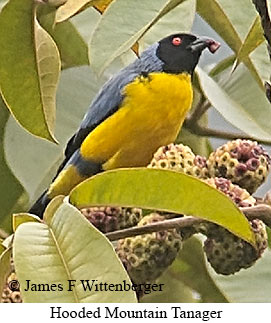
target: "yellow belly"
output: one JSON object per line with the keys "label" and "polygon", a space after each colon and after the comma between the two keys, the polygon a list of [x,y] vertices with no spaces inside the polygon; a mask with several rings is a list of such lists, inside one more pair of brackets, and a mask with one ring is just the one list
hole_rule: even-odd
{"label": "yellow belly", "polygon": [[125,98],[119,110],[94,129],[87,137],[82,144],[80,152],[84,158],[103,163],[104,170],[125,167],[131,167],[146,166],[150,161],[154,152],[161,146],[171,143],[176,139],[186,115],[192,104],[192,91],[190,75],[186,74],[181,74],[177,75],[162,73],[151,73],[148,78],[139,77],[133,82],[126,86],[124,92]]}

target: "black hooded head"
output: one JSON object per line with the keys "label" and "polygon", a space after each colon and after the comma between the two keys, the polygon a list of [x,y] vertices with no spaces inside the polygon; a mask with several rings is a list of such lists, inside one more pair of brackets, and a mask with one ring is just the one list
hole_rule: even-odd
{"label": "black hooded head", "polygon": [[171,35],[163,39],[158,42],[158,46],[156,54],[159,59],[164,62],[163,69],[164,72],[177,74],[182,72],[186,72],[192,74],[199,60],[201,54],[204,49],[207,48],[213,53],[220,47],[220,44],[213,40],[205,37],[198,37],[194,35],[190,34],[185,34],[181,33],[177,34]]}

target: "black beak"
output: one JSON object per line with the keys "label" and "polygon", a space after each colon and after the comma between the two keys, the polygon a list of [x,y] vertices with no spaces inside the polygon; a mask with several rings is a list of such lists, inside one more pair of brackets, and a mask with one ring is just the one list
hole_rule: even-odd
{"label": "black beak", "polygon": [[200,52],[204,50],[206,48],[208,48],[211,53],[215,53],[218,49],[220,47],[220,43],[217,42],[209,38],[205,37],[198,37],[194,42],[187,46],[187,49],[189,49],[193,52]]}

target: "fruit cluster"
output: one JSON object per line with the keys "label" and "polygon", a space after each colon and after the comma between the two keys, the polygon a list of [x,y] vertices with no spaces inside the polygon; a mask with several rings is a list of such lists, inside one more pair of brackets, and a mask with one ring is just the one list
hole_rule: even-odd
{"label": "fruit cluster", "polygon": [[[180,230],[174,229],[130,237],[118,241],[116,251],[134,283],[143,283],[150,282],[158,278],[169,265],[173,262],[182,246],[182,242],[195,233],[202,233],[207,237],[204,243],[204,249],[207,258],[211,265],[217,273],[226,275],[235,273],[241,269],[251,267],[267,248],[267,236],[264,223],[260,220],[256,219],[249,222],[255,235],[256,243],[256,248],[231,233],[224,228],[209,222]],[[250,207],[255,205],[256,201],[250,194],[254,193],[257,189],[267,178],[270,166],[270,158],[266,151],[256,142],[238,139],[227,143],[211,153],[208,159],[199,155],[195,155],[189,147],[181,144],[172,144],[159,148],[147,168],[166,169],[173,170],[197,177],[225,194],[235,202],[238,207]],[[108,232],[133,226],[144,226],[158,221],[162,221],[170,215],[156,212],[143,216],[142,211],[137,209],[103,207],[105,208],[90,208],[81,211],[97,228],[104,232]]]}
{"label": "fruit cluster", "polygon": [[138,208],[132,208],[112,207],[106,206],[108,207],[93,207],[89,208],[81,209],[81,213],[96,227],[102,232],[105,233],[123,229],[134,226],[141,220],[143,216],[142,214],[142,210]]}
{"label": "fruit cluster", "polygon": [[0,302],[1,303],[22,303],[22,300],[21,295],[19,290],[15,290],[10,288],[10,283],[11,285],[13,281],[17,281],[17,278],[15,273],[13,272],[8,276],[7,281],[2,292],[2,296]]}

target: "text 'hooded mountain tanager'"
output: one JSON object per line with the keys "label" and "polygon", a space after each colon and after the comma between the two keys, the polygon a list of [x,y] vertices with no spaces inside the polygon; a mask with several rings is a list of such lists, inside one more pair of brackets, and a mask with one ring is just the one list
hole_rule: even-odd
{"label": "text 'hooded mountain tanager'", "polygon": [[179,132],[187,113],[191,107],[193,96],[191,81],[191,77],[203,50],[207,48],[213,53],[221,46],[214,40],[203,37],[197,37],[191,34],[180,33],[169,36],[150,46],[132,63],[118,72],[103,86],[94,99],[89,109],[84,117],[78,130],[68,142],[65,152],[65,159],[61,165],[56,176],[50,186],[31,208],[29,212],[42,216],[45,207],[52,198],[58,195],[66,195],[78,184],[89,177],[101,171],[118,168],[147,166],[151,159],[154,152],[161,146],[174,142]]}

